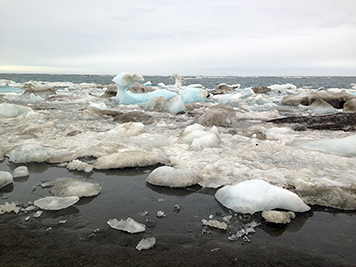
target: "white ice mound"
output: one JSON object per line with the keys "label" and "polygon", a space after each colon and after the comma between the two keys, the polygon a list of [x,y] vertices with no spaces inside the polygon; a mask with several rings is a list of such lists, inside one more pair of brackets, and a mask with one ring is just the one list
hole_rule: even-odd
{"label": "white ice mound", "polygon": [[38,162],[40,163],[48,160],[54,156],[54,150],[50,148],[43,147],[39,145],[23,145],[13,150],[8,153],[9,160],[15,163],[21,163]]}
{"label": "white ice mound", "polygon": [[104,156],[99,158],[94,164],[94,168],[99,169],[115,169],[120,168],[118,169],[126,168],[139,167],[152,166],[160,163],[164,163],[168,160],[166,156],[162,152],[154,151],[144,151],[135,150],[131,151],[125,151]]}
{"label": "white ice mound", "polygon": [[75,196],[62,197],[52,196],[48,196],[50,197],[45,197],[34,201],[34,205],[44,210],[59,210],[67,208],[71,206],[79,201],[79,197]]}
{"label": "white ice mound", "polygon": [[181,96],[179,94],[168,99],[163,108],[163,110],[172,114],[176,114],[185,110],[185,108],[183,100]]}
{"label": "white ice mound", "polygon": [[155,245],[156,241],[156,238],[152,237],[148,237],[148,238],[141,239],[137,246],[136,245],[136,249],[140,251],[142,250],[146,250],[151,248]]}
{"label": "white ice mound", "polygon": [[328,139],[316,140],[312,140],[298,141],[294,143],[295,145],[300,146],[309,150],[316,150],[321,151],[325,153],[348,157],[355,157],[356,155],[356,135],[352,135],[347,137],[342,138]]}
{"label": "white ice mound", "polygon": [[62,178],[57,178],[52,181],[46,182],[41,184],[42,187],[51,187],[50,191],[53,195],[61,197],[67,196],[88,197],[94,196],[99,194],[102,189],[100,185],[96,183],[93,183],[73,178],[61,177]]}
{"label": "white ice mound", "polygon": [[221,142],[218,131],[216,127],[212,127],[212,129],[208,131],[205,127],[199,124],[194,124],[185,128],[181,133],[178,138],[178,141],[184,143],[185,143],[190,145],[189,149],[197,151],[205,148],[219,147]]}
{"label": "white ice mound", "polygon": [[7,118],[12,117],[16,117],[24,113],[31,111],[32,109],[27,107],[16,105],[11,104],[7,103],[1,103],[0,106],[0,117]]}
{"label": "white ice mound", "polygon": [[194,171],[187,169],[176,169],[172,167],[167,166],[157,167],[154,171],[152,171],[146,180],[148,183],[159,186],[178,187],[185,187],[193,185],[198,183],[202,180],[199,174]]}
{"label": "white ice mound", "polygon": [[13,177],[15,178],[20,177],[24,177],[29,175],[29,171],[27,167],[25,166],[20,166],[16,168],[15,168],[13,172]]}
{"label": "white ice mound", "polygon": [[270,184],[262,180],[255,179],[246,181],[233,185],[224,186],[216,192],[215,197],[218,201],[226,207],[236,212],[247,213],[252,214],[259,211],[276,209],[276,208],[294,211],[295,212],[304,212],[310,210],[310,207],[303,202],[296,194],[287,190]]}
{"label": "white ice mound", "polygon": [[85,162],[83,162],[79,160],[73,160],[67,164],[67,169],[70,170],[74,170],[83,171],[88,173],[92,171],[93,170],[93,166]]}
{"label": "white ice mound", "polygon": [[13,177],[11,173],[9,172],[4,171],[0,171],[0,188],[2,188],[9,184],[13,183]]}
{"label": "white ice mound", "polygon": [[120,220],[120,221],[115,218],[113,219],[109,219],[107,222],[110,226],[111,227],[115,229],[125,231],[129,233],[135,233],[144,232],[146,228],[147,227],[143,224],[137,222],[131,218],[130,217],[125,220]]}

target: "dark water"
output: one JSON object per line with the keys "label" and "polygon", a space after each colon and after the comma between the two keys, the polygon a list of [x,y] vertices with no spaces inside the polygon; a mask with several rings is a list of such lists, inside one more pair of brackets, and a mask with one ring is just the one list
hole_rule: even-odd
{"label": "dark water", "polygon": [[[314,206],[311,211],[299,214],[289,225],[276,227],[263,222],[258,212],[252,216],[234,214],[228,232],[210,229],[208,233],[202,234],[203,226],[200,220],[207,219],[212,215],[215,220],[231,213],[217,202],[214,197],[215,190],[202,188],[198,186],[184,189],[173,189],[153,186],[146,183],[146,177],[154,167],[138,168],[131,168],[122,170],[96,171],[89,174],[83,172],[71,171],[48,164],[31,163],[27,165],[31,174],[27,178],[15,179],[14,184],[0,189],[0,203],[15,201],[26,203],[37,199],[45,195],[51,195],[47,188],[41,188],[38,184],[45,180],[51,180],[58,177],[72,177],[98,183],[102,186],[102,191],[97,197],[83,198],[76,204],[69,208],[59,211],[46,211],[38,218],[31,217],[35,212],[14,214],[25,226],[35,222],[41,221],[42,227],[47,230],[58,227],[60,221],[67,220],[62,226],[75,233],[79,238],[88,238],[88,232],[98,229],[110,229],[106,221],[112,218],[123,219],[130,217],[141,223],[145,223],[148,227],[145,234],[149,236],[163,236],[182,235],[189,236],[192,242],[203,235],[207,235],[225,244],[235,246],[237,242],[243,245],[247,241],[240,240],[233,242],[228,240],[229,233],[240,229],[240,225],[254,220],[261,223],[254,233],[249,235],[250,245],[263,243],[267,246],[281,245],[294,249],[300,253],[304,251],[320,257],[326,256],[350,264],[356,264],[356,256],[354,252],[356,247],[356,234],[355,230],[356,212],[344,212],[337,210]],[[11,171],[18,166],[5,158],[0,161],[0,171]],[[163,211],[168,215],[164,218],[156,218],[157,211]],[[178,213],[174,208],[177,203],[181,208]],[[143,216],[141,211],[147,211],[147,215]],[[29,220],[25,221],[26,216],[30,216]]]}
{"label": "dark water", "polygon": [[[219,83],[234,84],[241,84],[242,88],[254,86],[267,86],[275,84],[282,84],[291,83],[298,87],[306,86],[310,86],[316,90],[320,87],[329,88],[343,88],[347,89],[352,87],[351,84],[356,82],[356,76],[319,76],[297,77],[279,77],[275,76],[257,77],[248,77],[226,76],[224,77],[205,77],[199,78],[193,77],[189,77],[184,85],[195,84],[201,84],[209,89],[214,89]],[[21,83],[31,81],[29,80],[52,82],[93,83],[105,85],[112,83],[112,78],[115,76],[105,75],[62,75],[52,74],[54,75],[46,74],[10,74],[0,73],[0,79],[6,79]],[[167,85],[174,84],[173,80],[168,76],[143,76],[146,82],[150,80],[154,86],[161,82]]]}

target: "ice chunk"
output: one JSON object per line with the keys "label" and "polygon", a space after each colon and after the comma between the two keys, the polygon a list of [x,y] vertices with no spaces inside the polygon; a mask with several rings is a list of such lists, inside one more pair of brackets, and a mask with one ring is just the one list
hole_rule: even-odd
{"label": "ice chunk", "polygon": [[4,205],[0,205],[0,214],[13,212],[17,214],[19,212],[20,208],[18,207],[17,206],[15,202],[10,202],[12,203],[5,202],[5,204]]}
{"label": "ice chunk", "polygon": [[136,136],[142,134],[144,131],[144,124],[140,122],[126,122],[128,123],[121,124],[105,133],[102,134],[116,137],[125,137]]}
{"label": "ice chunk", "polygon": [[147,227],[143,224],[137,222],[131,218],[130,217],[125,220],[120,220],[120,221],[115,218],[113,219],[109,219],[107,222],[112,228],[128,232],[129,233],[135,233],[144,232],[146,228]]}
{"label": "ice chunk", "polygon": [[156,241],[156,238],[152,237],[147,237],[149,238],[141,239],[140,241],[136,247],[136,249],[140,251],[142,250],[146,250],[151,248],[155,245]]}
{"label": "ice chunk", "polygon": [[328,139],[314,140],[296,141],[294,144],[310,150],[316,150],[321,151],[325,153],[331,154],[335,154],[340,156],[351,157],[355,157],[356,155],[356,135],[352,135],[347,137],[341,138]]}
{"label": "ice chunk", "polygon": [[85,162],[83,162],[79,160],[73,160],[67,164],[67,169],[70,170],[74,170],[83,171],[88,173],[92,171],[93,170],[93,166]]}
{"label": "ice chunk", "polygon": [[44,210],[59,210],[67,208],[71,206],[79,201],[79,197],[75,196],[62,197],[52,196],[48,196],[50,197],[45,197],[34,201],[34,205]]}
{"label": "ice chunk", "polygon": [[184,89],[179,91],[179,95],[181,96],[184,103],[185,104],[196,102],[205,102],[208,94],[207,91],[203,90],[203,89],[191,87],[188,87]]}
{"label": "ice chunk", "polygon": [[61,197],[68,196],[88,197],[97,195],[101,192],[102,188],[99,184],[95,183],[88,182],[73,178],[61,177],[62,178],[57,178],[52,181],[46,182],[41,184],[42,187],[51,187],[50,191],[53,195]]}
{"label": "ice chunk", "polygon": [[203,219],[201,220],[204,225],[215,228],[223,230],[227,230],[227,223],[223,222],[219,222],[218,220],[208,220],[208,221],[205,219]]}
{"label": "ice chunk", "polygon": [[13,183],[13,177],[11,173],[6,171],[0,171],[0,188],[2,188],[9,184]]}
{"label": "ice chunk", "polygon": [[218,147],[219,146],[221,142],[219,136],[218,131],[216,127],[212,127],[211,131],[207,131],[205,127],[199,124],[195,124],[189,126],[185,128],[179,136],[178,141],[181,142],[189,144],[191,150],[200,150],[204,148],[214,147]]}
{"label": "ice chunk", "polygon": [[7,156],[9,157],[10,161],[17,163],[42,162],[44,162],[48,160],[52,157],[54,156],[54,150],[50,148],[43,147],[39,145],[23,145],[9,152]]}
{"label": "ice chunk", "polygon": [[25,166],[20,166],[16,168],[15,168],[13,172],[13,177],[15,178],[20,177],[24,177],[29,175],[29,171],[27,167]]}
{"label": "ice chunk", "polygon": [[31,111],[31,109],[27,107],[16,105],[11,104],[7,103],[1,103],[0,106],[0,117],[7,118],[12,117],[16,117],[24,113]]}
{"label": "ice chunk", "polygon": [[154,171],[153,170],[147,178],[147,182],[151,184],[160,186],[179,187],[185,187],[193,185],[199,183],[202,179],[199,174],[191,170],[187,169],[178,169],[171,167],[167,166],[157,167]]}
{"label": "ice chunk", "polygon": [[181,96],[177,95],[168,99],[163,108],[163,110],[172,114],[176,114],[185,110],[185,108],[184,103]]}
{"label": "ice chunk", "polygon": [[268,211],[264,210],[261,215],[262,215],[263,218],[268,222],[279,224],[286,224],[291,222],[292,221],[290,220],[295,218],[295,216],[294,212],[271,211]]}
{"label": "ice chunk", "polygon": [[226,207],[236,212],[247,213],[252,214],[259,211],[276,209],[277,208],[299,212],[304,212],[310,210],[310,207],[305,204],[296,194],[287,190],[270,184],[262,180],[255,179],[246,181],[233,185],[224,186],[216,192],[215,196],[218,201]]}
{"label": "ice chunk", "polygon": [[152,166],[157,164],[166,162],[167,160],[166,156],[162,153],[160,153],[153,151],[125,151],[123,152],[115,153],[110,155],[104,156],[98,159],[94,164],[94,168],[99,169],[109,169],[124,168],[137,167]]}

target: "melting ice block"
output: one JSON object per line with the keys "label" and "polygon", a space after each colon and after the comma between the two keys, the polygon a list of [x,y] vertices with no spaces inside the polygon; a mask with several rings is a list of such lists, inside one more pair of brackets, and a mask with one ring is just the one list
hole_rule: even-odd
{"label": "melting ice block", "polygon": [[233,185],[224,186],[216,192],[215,197],[218,201],[226,207],[236,212],[247,213],[252,214],[259,211],[276,209],[276,208],[294,211],[295,212],[304,212],[310,210],[310,207],[303,202],[296,194],[287,190],[270,184],[262,180],[255,179],[246,181]]}
{"label": "melting ice block", "polygon": [[59,210],[67,208],[79,201],[79,197],[75,196],[64,197],[48,196],[50,197],[45,197],[34,201],[34,205],[44,210]]}
{"label": "melting ice block", "polygon": [[143,224],[137,222],[131,218],[130,217],[125,220],[120,220],[120,221],[115,218],[113,219],[109,219],[107,222],[110,226],[111,227],[115,229],[125,231],[131,233],[135,233],[144,232],[146,228],[147,227]]}
{"label": "melting ice block", "polygon": [[4,187],[9,184],[13,183],[13,177],[11,173],[4,171],[0,171],[0,188]]}
{"label": "melting ice block", "polygon": [[187,169],[176,169],[172,167],[167,166],[157,167],[154,171],[153,170],[147,178],[148,183],[160,186],[179,187],[185,187],[193,185],[198,183],[202,180],[199,174],[191,170]]}
{"label": "melting ice block", "polygon": [[185,128],[179,136],[178,138],[179,142],[186,143],[190,145],[190,149],[195,151],[200,150],[204,148],[218,147],[219,146],[221,142],[217,128],[215,126],[209,131],[203,126],[199,124],[194,124]]}
{"label": "melting ice block", "polygon": [[41,184],[42,187],[51,187],[50,191],[53,195],[61,197],[67,196],[88,197],[97,195],[101,192],[102,188],[99,184],[95,183],[88,182],[73,178],[61,177],[62,178],[57,178],[52,181],[46,182]]}

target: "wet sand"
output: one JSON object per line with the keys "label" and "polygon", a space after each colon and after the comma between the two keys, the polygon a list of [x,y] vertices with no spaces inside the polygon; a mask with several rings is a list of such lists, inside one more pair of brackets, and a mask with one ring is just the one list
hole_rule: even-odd
{"label": "wet sand", "polygon": [[[171,189],[147,185],[145,180],[150,170],[154,168],[129,169],[118,171],[94,172],[90,174],[76,172],[46,164],[28,164],[30,176],[0,190],[0,203],[15,201],[26,203],[45,195],[50,195],[47,189],[36,187],[42,180],[66,176],[85,179],[100,183],[103,189],[101,194],[92,198],[84,198],[72,207],[59,211],[46,211],[38,218],[33,217],[34,212],[14,214],[14,213],[0,215],[0,266],[356,266],[356,234],[354,230],[356,219],[355,212],[344,212],[323,207],[312,207],[311,212],[299,213],[290,225],[280,226],[266,224],[258,213],[248,217],[233,213],[218,204],[214,197],[215,190],[196,187],[181,189]],[[110,228],[106,221],[111,218],[123,219],[130,217],[147,225],[146,232],[137,234],[130,234]],[[240,239],[233,242],[228,240],[229,235],[243,224],[253,220],[261,224],[245,239]],[[229,214],[233,215],[228,231],[218,230],[203,226],[200,219],[208,219],[211,215],[218,220]],[[153,248],[145,251],[138,251],[135,247],[141,239],[154,236],[157,241]],[[10,171],[17,166],[5,159],[0,164],[1,170]],[[164,218],[157,218],[155,213],[161,209],[168,215]],[[174,204],[182,205],[180,212],[174,211]],[[148,211],[147,215],[143,216],[141,211]]]}

